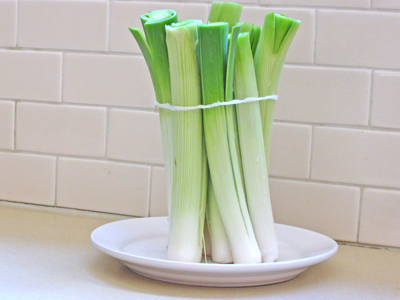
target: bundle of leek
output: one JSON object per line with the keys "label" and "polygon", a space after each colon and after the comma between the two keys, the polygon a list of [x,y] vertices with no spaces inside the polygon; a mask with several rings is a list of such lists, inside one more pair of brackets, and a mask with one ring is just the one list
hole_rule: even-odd
{"label": "bundle of leek", "polygon": [[[203,231],[205,215],[207,220],[212,251],[212,259],[217,262],[252,263],[271,262],[277,259],[278,251],[271,206],[268,182],[268,165],[274,100],[263,101],[184,111],[171,111],[160,107],[160,113],[168,191],[170,225],[168,255],[170,260],[200,262],[203,243]],[[274,13],[267,14],[262,28],[250,23],[238,23],[243,5],[227,2],[214,2],[211,7],[209,22],[205,25],[201,21],[187,20],[177,22],[176,13],[170,10],[153,11],[141,17],[146,37],[136,28],[130,28],[142,51],[150,71],[158,102],[184,107],[211,104],[252,97],[262,97],[276,93],[284,60],[300,22]]]}

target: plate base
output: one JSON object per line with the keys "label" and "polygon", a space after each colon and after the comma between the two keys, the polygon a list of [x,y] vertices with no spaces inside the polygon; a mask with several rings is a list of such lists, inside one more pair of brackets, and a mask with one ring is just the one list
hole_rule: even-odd
{"label": "plate base", "polygon": [[194,263],[180,262],[167,260],[168,223],[166,217],[147,218],[123,220],[103,225],[92,232],[91,238],[95,247],[107,254],[118,259],[134,272],[145,277],[167,282],[190,285],[216,287],[240,287],[272,284],[289,280],[296,277],[310,266],[321,262],[329,258],[336,253],[338,246],[336,242],[327,236],[311,231],[287,225],[275,224],[278,241],[279,255],[277,262],[254,264],[218,264],[210,262],[206,263]]}

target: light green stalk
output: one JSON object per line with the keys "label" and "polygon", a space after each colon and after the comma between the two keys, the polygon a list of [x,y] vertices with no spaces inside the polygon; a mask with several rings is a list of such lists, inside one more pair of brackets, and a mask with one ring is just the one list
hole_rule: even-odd
{"label": "light green stalk", "polygon": [[[167,48],[165,38],[165,26],[177,22],[177,16],[175,11],[171,10],[156,10],[143,15],[140,17],[146,36],[137,28],[129,28],[137,42],[142,52],[148,66],[152,80],[157,100],[160,103],[167,103],[171,104],[171,88]],[[166,109],[159,109],[160,121],[163,145],[164,163],[166,172],[167,186],[168,211],[170,216],[172,196],[173,164],[172,133],[172,126],[171,111]]]}
{"label": "light green stalk", "polygon": [[[243,172],[241,164],[239,142],[237,137],[238,133],[236,118],[236,114],[234,105],[225,107],[226,117],[226,122],[229,148],[235,182],[240,205],[244,210],[246,205],[244,184],[242,179],[243,177]],[[212,252],[212,257],[215,262],[225,263],[232,262],[232,253],[230,249],[228,237],[226,236],[226,232],[223,228],[223,224],[221,222],[221,226],[210,226],[209,230],[211,241],[215,243]],[[237,38],[240,30],[240,26],[234,26],[231,34],[229,38],[229,45],[227,57],[225,84],[225,101],[231,101],[233,98],[233,81],[234,59]],[[219,225],[221,221],[221,217],[218,209],[212,209],[211,212],[207,216],[207,221]],[[213,187],[209,187],[209,189],[213,194],[208,196],[213,200],[215,196]],[[211,200],[210,204],[214,204]],[[211,180],[209,184],[212,185]]]}
{"label": "light green stalk", "polygon": [[237,3],[231,2],[212,2],[208,20],[209,23],[218,22],[227,22],[229,25],[229,32],[231,32],[233,26],[239,22],[243,6],[243,5]]}
{"label": "light green stalk", "polygon": [[[257,245],[246,206],[242,205],[237,190],[243,184],[236,182],[234,173],[228,136],[227,120],[225,107],[220,106],[203,111],[204,127],[209,168],[219,210],[228,238],[235,263],[256,263],[261,261],[261,255]],[[225,73],[227,56],[228,32],[228,23],[219,22],[199,26],[199,50],[202,87],[202,101],[204,105],[225,101]]]}
{"label": "light green stalk", "polygon": [[[233,99],[233,78],[234,56],[236,45],[236,40],[240,30],[241,25],[235,25],[240,19],[243,5],[230,2],[214,2],[212,3],[208,22],[226,22],[230,25],[228,31],[231,33],[228,38],[229,42],[228,56],[226,62],[225,91],[225,101],[229,101]],[[237,138],[237,127],[235,106],[228,106],[225,108],[226,114],[229,146],[236,186],[237,191],[241,205],[245,207],[245,196],[240,153],[239,142]],[[212,248],[219,253],[215,256],[212,252],[212,257],[220,262],[228,262],[232,260],[232,253],[230,249],[228,238],[223,236],[227,234],[223,227],[213,226],[210,231],[210,236],[217,235],[211,239],[218,244]],[[213,214],[208,214],[208,222],[220,223],[221,218],[218,210],[213,210]],[[216,218],[215,222],[210,218]]]}
{"label": "light green stalk", "polygon": [[[259,103],[255,102],[238,104],[236,108],[242,162],[244,175],[244,179],[246,190],[247,202],[253,227],[259,248],[260,248],[263,262],[271,262],[276,260],[278,256],[278,247],[273,218],[270,197],[266,159],[264,145],[261,116]],[[235,94],[235,98],[242,100],[251,97],[258,97],[258,92],[249,33],[241,33],[238,38],[235,59],[234,86]]]}
{"label": "light green stalk", "polygon": [[[175,111],[172,116],[173,132],[173,151],[174,163],[172,199],[168,251],[168,256],[170,260],[190,262],[200,262],[202,254],[203,231],[206,200],[203,188],[207,183],[207,178],[203,177],[205,166],[204,159],[202,114],[201,110],[191,110],[189,111]],[[185,20],[166,27],[166,40],[168,51],[169,64],[171,79],[171,85],[172,105],[179,106],[195,106],[201,104],[200,77],[196,50],[197,28],[201,21]]]}
{"label": "light green stalk", "polygon": [[[267,13],[264,22],[254,56],[254,59],[258,90],[258,95],[261,97],[277,93],[280,77],[284,62],[291,43],[300,25],[300,21],[288,18],[284,15],[280,15],[273,13]],[[275,106],[275,100],[265,100],[260,102],[261,112],[263,123],[264,142],[266,154],[266,161],[269,170],[269,163],[271,143],[272,126]]]}
{"label": "light green stalk", "polygon": [[213,261],[219,263],[233,263],[232,252],[230,247],[228,238],[219,212],[215,194],[212,184],[212,180],[209,180],[208,189],[208,193],[206,213],[207,223],[211,245],[211,256]]}

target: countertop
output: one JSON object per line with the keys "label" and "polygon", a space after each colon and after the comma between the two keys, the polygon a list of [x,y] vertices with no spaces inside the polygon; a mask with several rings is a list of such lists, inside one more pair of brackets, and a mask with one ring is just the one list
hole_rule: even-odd
{"label": "countertop", "polygon": [[0,300],[15,299],[53,299],[172,299],[348,299],[400,299],[400,251],[370,248],[346,245],[340,245],[336,255],[324,262],[309,268],[295,279],[274,285],[240,288],[207,288],[165,283],[142,277],[132,272],[117,260],[106,255],[94,248],[90,240],[90,234],[95,228],[110,222],[127,218],[122,216],[103,214],[56,208],[51,208],[0,201]]}

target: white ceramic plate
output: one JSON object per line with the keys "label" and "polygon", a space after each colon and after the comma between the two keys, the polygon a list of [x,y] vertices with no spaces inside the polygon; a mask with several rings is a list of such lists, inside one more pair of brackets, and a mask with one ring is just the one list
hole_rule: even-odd
{"label": "white ceramic plate", "polygon": [[92,241],[97,248],[107,254],[118,259],[134,272],[143,276],[163,281],[189,285],[223,287],[232,287],[266,285],[289,280],[297,276],[308,267],[326,260],[336,253],[338,246],[336,242],[330,238],[318,233],[303,229],[286,225],[275,224],[279,245],[280,254],[278,261],[271,263],[249,264],[216,264],[211,262],[205,263],[188,263],[171,261],[167,260],[167,246],[168,224],[166,217],[152,217],[117,221],[102,226],[93,231],[91,237]]}

